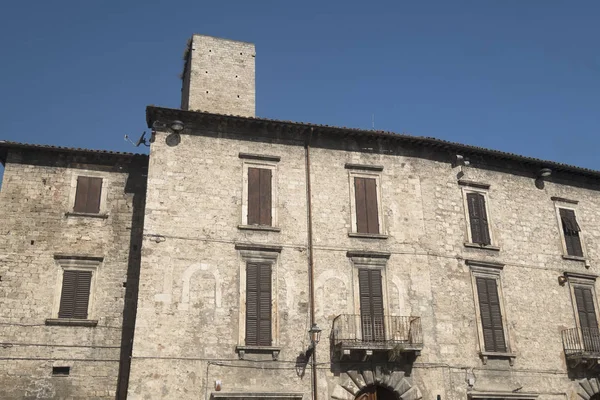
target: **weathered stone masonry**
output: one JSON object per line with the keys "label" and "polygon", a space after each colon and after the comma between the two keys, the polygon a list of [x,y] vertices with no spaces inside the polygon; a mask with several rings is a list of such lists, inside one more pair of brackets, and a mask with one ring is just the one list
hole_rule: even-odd
{"label": "weathered stone masonry", "polygon": [[[444,399],[599,399],[597,329],[574,343],[564,342],[565,332],[583,331],[581,319],[597,320],[596,278],[600,272],[600,172],[428,138],[254,118],[254,45],[195,34],[188,44],[183,74],[181,109],[147,107],[147,122],[152,131],[150,157],[0,142],[0,159],[6,166],[0,201],[0,335],[0,398],[257,399]],[[56,318],[60,271],[78,263],[96,268],[88,321],[66,321]],[[247,266],[250,262],[268,266],[271,303],[264,311],[270,321],[270,346],[246,343],[248,303]],[[370,285],[371,295],[381,300],[386,328],[378,334],[396,340],[395,345],[367,340],[368,332],[353,316],[363,314],[364,288],[360,270],[382,277],[380,294]],[[248,222],[250,168],[269,170],[271,225],[256,226]],[[75,178],[81,173],[105,179],[100,215],[73,215]],[[376,180],[368,214],[377,216],[378,233],[357,232],[360,203],[354,191],[362,178]],[[560,209],[571,209],[578,221],[569,223],[582,241],[583,256],[568,255]],[[310,300],[308,203],[311,199],[315,302]],[[505,349],[489,351],[484,323],[492,321]],[[314,353],[310,347],[310,315],[312,307],[322,335]],[[473,243],[473,226],[489,230],[484,244]],[[468,197],[484,199],[484,213],[474,215]],[[313,394],[311,358],[316,356],[317,388]],[[69,376],[52,375],[52,367],[71,367]],[[498,289],[482,296],[481,281]],[[582,290],[591,295],[581,313]]]}
{"label": "weathered stone masonry", "polygon": [[[2,294],[0,298],[0,334],[2,338],[0,376],[0,397],[4,399],[15,398],[125,398],[135,310],[147,161],[146,156],[138,156],[13,144],[0,143],[0,157],[5,167],[3,185],[0,194],[0,235],[0,270]],[[55,315],[60,292],[57,282],[61,272],[61,264],[70,261],[85,263],[91,260],[98,260],[90,317],[98,322],[96,326],[48,325]],[[103,176],[106,186],[102,217],[68,215],[72,210],[72,190],[74,178],[79,175]],[[52,376],[52,367],[70,367],[70,376]]]}

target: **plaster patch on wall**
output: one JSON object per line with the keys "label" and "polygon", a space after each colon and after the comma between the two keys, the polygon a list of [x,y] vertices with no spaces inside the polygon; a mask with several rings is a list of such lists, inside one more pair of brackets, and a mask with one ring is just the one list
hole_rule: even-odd
{"label": "plaster patch on wall", "polygon": [[177,308],[180,310],[188,310],[190,301],[190,282],[192,277],[199,271],[204,271],[211,275],[214,280],[214,296],[215,306],[220,309],[221,305],[221,281],[219,273],[215,268],[211,270],[209,264],[197,263],[189,266],[182,275],[182,288],[181,301]]}

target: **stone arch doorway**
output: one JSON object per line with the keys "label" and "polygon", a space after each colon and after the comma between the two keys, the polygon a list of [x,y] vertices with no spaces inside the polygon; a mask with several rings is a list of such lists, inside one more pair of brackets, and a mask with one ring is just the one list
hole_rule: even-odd
{"label": "stone arch doorway", "polygon": [[388,389],[381,386],[373,385],[369,385],[364,388],[355,398],[355,400],[397,400],[396,394],[392,391]]}
{"label": "stone arch doorway", "polygon": [[590,400],[600,400],[600,393],[597,393],[595,394],[590,397]]}
{"label": "stone arch doorway", "polygon": [[[385,400],[389,399],[398,400],[421,400],[422,396],[417,386],[413,386],[411,378],[407,377],[403,371],[393,371],[385,372],[380,368],[375,368],[371,370],[353,371],[341,372],[338,383],[334,388],[330,398],[333,400]],[[376,398],[360,398],[359,396],[365,393],[370,387],[375,387],[375,395],[377,395],[377,388],[382,388],[379,393],[380,397]],[[382,389],[392,393],[392,397],[382,397],[388,395]]]}

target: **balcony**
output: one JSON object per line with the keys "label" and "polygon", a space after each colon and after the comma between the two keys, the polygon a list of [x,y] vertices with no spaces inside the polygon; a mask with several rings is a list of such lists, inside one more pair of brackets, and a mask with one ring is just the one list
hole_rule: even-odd
{"label": "balcony", "polygon": [[364,316],[353,314],[341,314],[334,319],[331,335],[331,339],[334,352],[340,359],[347,358],[356,358],[355,354],[363,361],[377,353],[387,353],[388,361],[395,361],[405,355],[411,353],[417,357],[423,347],[423,342],[420,317],[408,316],[387,316],[380,317]]}
{"label": "balcony", "polygon": [[574,328],[562,330],[562,338],[565,355],[570,367],[573,368],[580,366],[584,366],[588,368],[596,368],[600,359],[600,331],[596,328]]}

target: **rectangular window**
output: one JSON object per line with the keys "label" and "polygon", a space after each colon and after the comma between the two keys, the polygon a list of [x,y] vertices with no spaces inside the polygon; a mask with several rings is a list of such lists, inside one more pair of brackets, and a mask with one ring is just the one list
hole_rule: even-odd
{"label": "rectangular window", "polygon": [[63,277],[60,304],[58,315],[59,318],[80,319],[87,319],[90,294],[90,290],[92,277],[92,272],[88,271],[67,269],[63,273]]}
{"label": "rectangular window", "polygon": [[248,202],[247,225],[257,225],[272,226],[272,173],[271,169],[248,167]]}
{"label": "rectangular window", "polygon": [[100,210],[101,193],[102,185],[102,178],[95,177],[79,176],[77,179],[77,185],[73,212],[98,214]]}
{"label": "rectangular window", "polygon": [[507,352],[507,348],[505,339],[502,314],[496,278],[478,277],[476,279],[477,294],[479,306],[484,345],[486,352]]}
{"label": "rectangular window", "polygon": [[385,341],[384,311],[381,269],[372,269],[362,268],[358,270],[359,284],[360,302],[362,337],[364,341]]}
{"label": "rectangular window", "polygon": [[356,232],[358,233],[379,234],[379,221],[377,195],[377,183],[375,178],[354,177],[355,197],[356,227]]}
{"label": "rectangular window", "polygon": [[583,250],[580,235],[581,230],[577,222],[574,209],[559,208],[559,212],[567,254],[572,256],[583,257]]}
{"label": "rectangular window", "polygon": [[485,194],[474,192],[468,192],[466,195],[470,227],[471,238],[471,242],[476,244],[489,245],[491,244],[491,240],[488,223],[488,219],[486,207]]}
{"label": "rectangular window", "polygon": [[595,302],[593,292],[591,286],[576,286],[573,288],[573,292],[576,302],[577,314],[579,321],[579,325],[581,332],[582,343],[580,343],[585,351],[590,351],[597,352],[600,347],[600,336],[598,327],[598,323],[596,315]]}
{"label": "rectangular window", "polygon": [[245,342],[246,346],[272,346],[271,305],[271,298],[272,294],[271,283],[271,265],[267,263],[246,263],[246,333]]}

